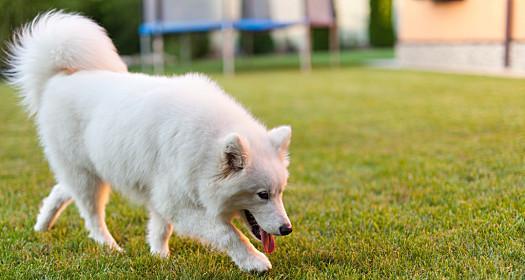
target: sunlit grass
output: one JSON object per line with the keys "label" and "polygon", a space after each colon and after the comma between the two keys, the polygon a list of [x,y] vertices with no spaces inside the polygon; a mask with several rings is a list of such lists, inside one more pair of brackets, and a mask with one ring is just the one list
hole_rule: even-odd
{"label": "sunlit grass", "polygon": [[17,105],[13,90],[0,85],[0,274],[2,278],[32,279],[37,278],[153,278],[212,279],[263,278],[292,279],[316,278],[335,279],[368,277],[387,279],[396,277],[413,278],[522,278],[525,270],[525,81],[508,79],[355,68],[317,70],[309,74],[292,71],[242,73],[234,77],[217,76],[219,83],[269,126],[292,124],[293,136],[291,149],[290,184],[285,194],[285,202],[294,227],[293,235],[277,239],[277,251],[270,256],[274,269],[266,275],[251,275],[240,272],[224,254],[214,252],[194,241],[174,236],[169,244],[173,255],[167,260],[150,257],[145,239],[146,214],[143,208],[133,206],[117,195],[112,196],[107,215],[109,228],[126,253],[117,254],[100,247],[89,239],[76,209],[69,207],[52,231],[45,233],[34,233],[32,229],[40,202],[55,182],[39,147],[33,126]]}

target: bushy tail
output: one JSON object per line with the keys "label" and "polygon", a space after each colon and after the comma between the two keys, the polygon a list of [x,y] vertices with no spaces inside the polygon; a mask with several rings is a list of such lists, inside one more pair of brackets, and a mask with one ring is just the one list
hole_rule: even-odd
{"label": "bushy tail", "polygon": [[31,116],[38,112],[42,92],[48,80],[58,73],[72,73],[83,70],[106,70],[118,72],[127,72],[127,67],[117,54],[115,47],[103,28],[90,19],[77,14],[71,14],[58,11],[51,11],[38,16],[31,22],[22,27],[15,33],[7,51],[9,67],[6,74],[10,83],[19,89],[23,104]]}

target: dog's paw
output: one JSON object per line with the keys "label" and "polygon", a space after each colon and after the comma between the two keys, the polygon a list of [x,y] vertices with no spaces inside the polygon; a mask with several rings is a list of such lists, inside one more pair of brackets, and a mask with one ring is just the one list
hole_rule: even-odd
{"label": "dog's paw", "polygon": [[168,249],[164,248],[157,249],[151,248],[150,251],[153,256],[156,256],[162,258],[168,258],[170,254],[169,247]]}
{"label": "dog's paw", "polygon": [[113,244],[109,244],[110,249],[116,252],[120,253],[124,253],[124,249],[121,248],[118,244],[114,243]]}
{"label": "dog's paw", "polygon": [[40,221],[38,221],[34,226],[34,231],[39,232],[43,232],[48,230],[48,225]]}
{"label": "dog's paw", "polygon": [[111,251],[119,253],[124,253],[124,249],[122,249],[113,239],[112,243],[111,241],[107,242],[100,242],[101,245],[105,247],[110,249]]}
{"label": "dog's paw", "polygon": [[269,270],[273,267],[272,266],[267,256],[260,252],[257,251],[251,254],[250,254],[244,258],[237,260],[236,263],[239,267],[241,269],[248,272],[264,272]]}
{"label": "dog's paw", "polygon": [[94,234],[90,233],[89,237],[91,238],[99,244],[108,248],[116,252],[123,253],[124,251],[116,242],[112,236],[105,236],[101,234],[99,235]]}

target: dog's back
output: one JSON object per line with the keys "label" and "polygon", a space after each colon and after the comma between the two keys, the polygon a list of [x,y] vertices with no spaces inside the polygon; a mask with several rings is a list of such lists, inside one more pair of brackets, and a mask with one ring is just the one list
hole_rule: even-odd
{"label": "dog's back", "polygon": [[206,77],[198,74],[190,74],[177,77],[155,77],[139,74],[86,70],[71,74],[59,74],[50,79],[42,96],[37,118],[38,128],[49,161],[60,170],[75,166],[90,171],[135,201],[142,202],[148,198],[147,187],[153,185],[158,176],[172,176],[171,181],[184,192],[199,182],[187,181],[191,174],[208,177],[214,176],[208,169],[209,160],[216,151],[216,141],[222,137],[224,132],[233,130],[243,132],[251,138],[266,137],[266,131],[257,121],[213,82]]}
{"label": "dog's back", "polygon": [[[35,115],[39,132],[46,155],[58,178],[67,176],[60,173],[71,173],[71,169],[82,169],[101,180],[112,184],[137,200],[142,200],[146,197],[142,191],[135,195],[126,188],[150,185],[156,172],[151,172],[151,166],[159,166],[159,157],[171,157],[171,164],[185,162],[183,166],[177,166],[176,172],[188,172],[192,169],[206,170],[198,166],[212,149],[201,149],[210,145],[226,127],[238,125],[238,129],[253,130],[246,134],[266,134],[265,130],[249,114],[214,83],[202,75],[192,74],[176,77],[159,77],[128,73],[126,66],[116,52],[114,45],[100,26],[83,16],[58,12],[48,12],[36,18],[17,33],[9,51],[9,82],[20,89],[23,104],[31,116]],[[167,140],[172,145],[164,145]]]}

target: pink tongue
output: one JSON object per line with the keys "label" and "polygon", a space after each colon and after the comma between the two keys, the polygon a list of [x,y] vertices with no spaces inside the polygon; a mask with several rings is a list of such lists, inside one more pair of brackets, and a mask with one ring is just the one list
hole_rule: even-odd
{"label": "pink tongue", "polygon": [[270,254],[275,251],[275,243],[274,236],[268,233],[261,229],[260,230],[261,240],[263,244],[263,246],[265,253]]}

